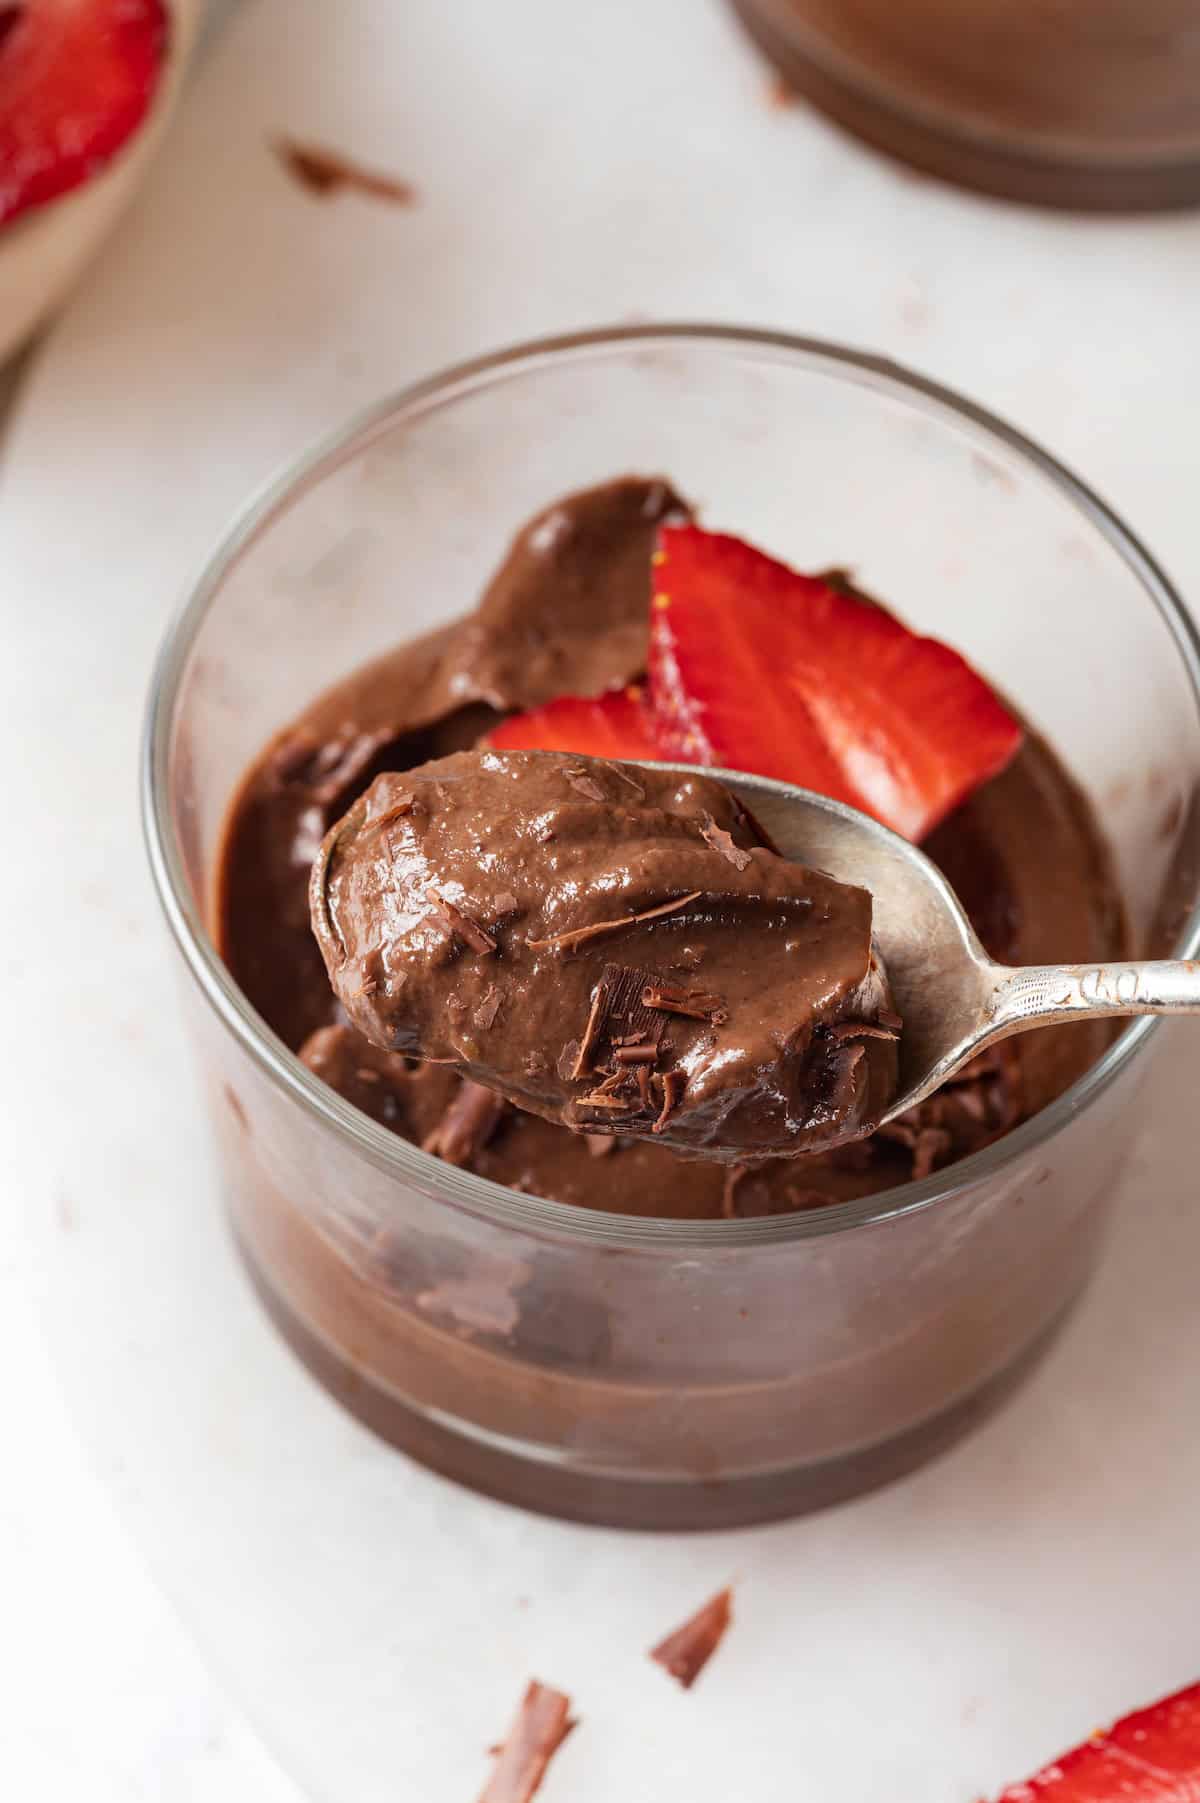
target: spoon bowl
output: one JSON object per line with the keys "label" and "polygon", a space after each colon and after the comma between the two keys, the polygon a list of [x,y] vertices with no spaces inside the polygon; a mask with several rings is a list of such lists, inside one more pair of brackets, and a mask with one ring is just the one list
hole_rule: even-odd
{"label": "spoon bowl", "polygon": [[[708,767],[704,772],[726,786],[756,819],[780,855],[871,891],[874,904],[873,931],[903,1023],[899,1051],[899,1081],[896,1095],[882,1120],[891,1120],[929,1097],[963,1066],[990,1045],[1012,1034],[1072,1019],[1200,1012],[1200,963],[1192,960],[1012,967],[990,960],[946,878],[920,849],[874,819],[835,800],[772,779]],[[664,767],[692,775],[695,767],[672,763]]]}

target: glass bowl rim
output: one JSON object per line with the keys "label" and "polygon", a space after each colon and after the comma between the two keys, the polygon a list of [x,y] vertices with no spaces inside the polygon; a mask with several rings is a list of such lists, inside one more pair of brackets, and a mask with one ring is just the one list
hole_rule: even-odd
{"label": "glass bowl rim", "polygon": [[[619,1215],[524,1194],[439,1160],[379,1125],[311,1074],[251,1007],[220,957],[192,894],[178,845],[167,782],[176,707],[195,638],[227,574],[253,542],[312,487],[406,416],[418,417],[490,386],[562,361],[674,344],[761,352],[882,392],[995,439],[1034,468],[1115,550],[1166,624],[1188,676],[1200,715],[1200,635],[1171,580],[1115,512],[1056,458],[989,410],[888,358],[816,338],[769,330],[699,322],[663,322],[585,330],[531,340],[456,363],[368,405],[287,465],[250,498],[226,531],[166,628],[151,680],[142,741],[141,790],[143,832],[154,884],[170,930],[207,1003],[272,1084],[375,1166],[404,1184],[502,1228],[618,1249],[656,1249],[665,1253],[784,1245],[878,1225],[924,1210],[987,1179],[1052,1137],[1058,1128],[1091,1104],[1146,1045],[1160,1023],[1149,1016],[1130,1023],[1098,1061],[1062,1095],[1002,1138],[924,1180],[792,1215],[709,1222]],[[1185,959],[1200,953],[1200,897],[1171,955]]]}

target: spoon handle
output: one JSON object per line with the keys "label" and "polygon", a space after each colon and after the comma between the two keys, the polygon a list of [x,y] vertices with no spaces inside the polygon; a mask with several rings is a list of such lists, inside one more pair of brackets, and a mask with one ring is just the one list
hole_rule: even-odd
{"label": "spoon handle", "polygon": [[1188,960],[1015,967],[991,966],[992,987],[986,1001],[988,1039],[1081,1015],[1096,1017],[1200,1013],[1200,962]]}

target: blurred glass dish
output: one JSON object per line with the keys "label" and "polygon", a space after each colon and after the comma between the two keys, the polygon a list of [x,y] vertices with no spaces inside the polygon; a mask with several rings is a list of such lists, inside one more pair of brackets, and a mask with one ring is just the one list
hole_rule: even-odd
{"label": "blurred glass dish", "polygon": [[748,30],[778,67],[789,86],[869,144],[944,179],[1016,200],[1101,211],[1167,209],[1200,203],[1200,12],[1188,0],[904,0],[731,0]]}

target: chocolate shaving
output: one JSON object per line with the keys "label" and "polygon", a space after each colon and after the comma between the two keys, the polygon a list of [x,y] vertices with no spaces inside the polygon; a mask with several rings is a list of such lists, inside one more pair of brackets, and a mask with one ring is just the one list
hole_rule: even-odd
{"label": "chocolate shaving", "polygon": [[690,1618],[651,1649],[649,1657],[660,1665],[686,1689],[691,1687],[719,1645],[732,1620],[732,1591],[728,1587],[719,1592]]}
{"label": "chocolate shaving", "polygon": [[613,1058],[618,1065],[653,1065],[657,1060],[659,1047],[650,1041],[640,1044],[624,1045],[614,1051]]}
{"label": "chocolate shaving", "polygon": [[727,1019],[719,996],[696,990],[675,990],[660,984],[649,984],[642,990],[641,1001],[646,1008],[696,1019]]}
{"label": "chocolate shaving", "polygon": [[550,1760],[576,1724],[569,1716],[570,1697],[533,1679],[527,1686],[517,1713],[496,1756],[497,1761],[478,1803],[529,1803],[541,1785]]}
{"label": "chocolate shaving", "polygon": [[581,770],[566,770],[564,774],[569,785],[575,790],[589,799],[598,802],[605,802],[607,797],[603,787],[594,779]]}
{"label": "chocolate shaving", "polygon": [[855,1038],[872,1038],[891,1042],[897,1038],[897,1030],[874,1022],[860,1021],[842,1021],[830,1024],[826,1029],[830,1037],[836,1040]]}
{"label": "chocolate shaving", "polygon": [[628,1088],[631,1073],[626,1070],[619,1070],[606,1076],[593,1093],[603,1095],[608,1095],[616,1092],[623,1088]]}
{"label": "chocolate shaving", "polygon": [[528,939],[525,943],[532,949],[567,949],[596,937],[633,926],[671,914],[699,899],[704,891],[695,891],[655,908],[625,917],[594,923],[540,940]]}
{"label": "chocolate shaving", "polygon": [[412,810],[415,799],[411,794],[403,796],[378,815],[373,816],[368,812],[364,820],[364,825],[380,830],[388,826],[398,819],[408,815]]}
{"label": "chocolate shaving", "polygon": [[516,895],[508,891],[500,891],[493,898],[494,907],[498,915],[510,914],[518,912],[520,905]]}
{"label": "chocolate shaving", "polygon": [[335,150],[282,137],[275,140],[273,148],[287,172],[308,192],[323,199],[345,188],[400,206],[413,206],[417,197],[415,188],[408,181],[359,165]]}
{"label": "chocolate shaving", "polygon": [[932,1174],[953,1149],[952,1135],[943,1128],[907,1122],[902,1118],[884,1124],[876,1130],[881,1138],[901,1145],[912,1153],[912,1181],[920,1181]]}
{"label": "chocolate shaving", "polygon": [[453,903],[442,896],[435,886],[428,886],[425,892],[426,897],[433,905],[433,912],[444,924],[472,950],[482,955],[496,952],[496,941],[476,922],[466,915]]}
{"label": "chocolate shaving", "polygon": [[602,979],[609,990],[603,1017],[598,1028],[598,1041],[614,1049],[622,1046],[660,1043],[668,1023],[662,1014],[646,1009],[640,997],[651,973],[633,967],[610,963],[604,967]]}
{"label": "chocolate shaving", "polygon": [[639,1107],[644,1112],[649,1110],[652,1105],[651,1074],[646,1065],[640,1065],[635,1068],[639,1095]]}
{"label": "chocolate shaving", "polygon": [[421,1141],[421,1149],[456,1167],[466,1167],[488,1142],[502,1118],[506,1105],[502,1097],[468,1079],[463,1079],[458,1091],[431,1132]]}
{"label": "chocolate shaving", "polygon": [[653,1133],[658,1134],[663,1132],[671,1116],[676,1110],[683,1095],[686,1084],[686,1075],[681,1069],[674,1069],[664,1072],[657,1080],[662,1086],[662,1107],[652,1129]]}
{"label": "chocolate shaving", "polygon": [[570,1072],[570,1080],[578,1080],[588,1074],[591,1068],[590,1059],[596,1043],[599,1025],[609,994],[609,987],[602,978],[593,988],[590,1007],[582,1038],[578,1046],[578,1051]]}
{"label": "chocolate shaving", "polygon": [[614,1110],[626,1113],[632,1111],[633,1103],[631,1097],[605,1091],[602,1087],[579,1099],[577,1106],[593,1109]]}
{"label": "chocolate shaving", "polygon": [[640,800],[645,798],[645,788],[637,781],[618,763],[614,763],[609,766],[613,773],[632,788]]}
{"label": "chocolate shaving", "polygon": [[473,1020],[476,1027],[484,1031],[489,1030],[494,1025],[504,999],[502,993],[497,987],[491,986],[474,1012]]}
{"label": "chocolate shaving", "polygon": [[701,835],[711,848],[721,854],[739,871],[744,871],[753,860],[750,852],[737,846],[731,835],[719,826],[711,815],[706,814],[701,829]]}

